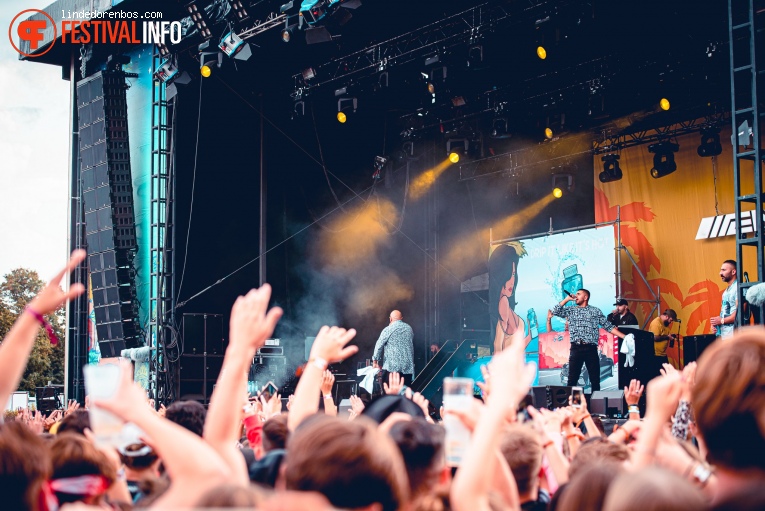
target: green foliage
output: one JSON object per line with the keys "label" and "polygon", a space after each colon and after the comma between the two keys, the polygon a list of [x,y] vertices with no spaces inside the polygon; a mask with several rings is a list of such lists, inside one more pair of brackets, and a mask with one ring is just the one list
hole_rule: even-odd
{"label": "green foliage", "polygon": [[[49,381],[59,384],[64,383],[64,368],[65,364],[64,349],[64,307],[45,318],[50,322],[60,341],[57,346],[52,346],[44,329],[39,329],[30,358],[20,384],[19,391],[34,391],[36,386],[45,386]],[[5,337],[15,321],[19,314],[23,312],[24,308],[45,285],[35,271],[20,268],[12,271],[4,276],[4,280],[0,286],[0,337]]]}

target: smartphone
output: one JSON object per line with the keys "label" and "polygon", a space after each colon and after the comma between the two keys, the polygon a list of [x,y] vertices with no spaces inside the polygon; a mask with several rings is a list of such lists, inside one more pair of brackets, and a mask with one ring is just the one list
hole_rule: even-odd
{"label": "smartphone", "polygon": [[582,404],[583,395],[583,391],[582,387],[572,387],[571,394],[571,403],[574,408],[581,408]]}
{"label": "smartphone", "polygon": [[517,418],[518,422],[522,423],[533,420],[532,419],[527,410],[527,406],[533,406],[533,397],[530,392],[521,400],[517,408]]}
{"label": "smartphone", "polygon": [[267,401],[274,395],[278,393],[278,389],[272,381],[268,381],[261,389],[258,395],[258,399],[262,395]]}

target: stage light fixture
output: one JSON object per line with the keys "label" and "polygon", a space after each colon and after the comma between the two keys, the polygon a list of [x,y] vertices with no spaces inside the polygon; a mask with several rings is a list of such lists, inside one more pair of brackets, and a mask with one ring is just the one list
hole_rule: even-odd
{"label": "stage light fixture", "polygon": [[245,21],[249,16],[246,10],[243,6],[241,0],[227,0],[234,14],[234,16],[237,22]]}
{"label": "stage light fixture", "polygon": [[315,78],[316,74],[315,70],[311,67],[310,67],[303,69],[302,74],[303,80],[306,81],[310,80],[314,78]]}
{"label": "stage light fixture", "polygon": [[468,53],[467,67],[472,68],[476,67],[483,62],[483,49],[482,45],[478,44],[474,44],[469,48]]}
{"label": "stage light fixture", "polygon": [[169,49],[166,45],[159,43],[158,42],[157,47],[161,58],[168,58],[170,54],[170,50]]}
{"label": "stage light fixture", "polygon": [[199,52],[200,72],[203,77],[208,78],[212,73],[212,67],[214,66],[220,68],[223,61],[223,53],[217,50],[210,50],[211,46],[210,41],[208,40],[198,45]]}
{"label": "stage light fixture", "polygon": [[469,149],[469,140],[466,138],[449,138],[446,143],[446,152],[450,161],[455,164],[460,160],[461,156],[467,156]]}
{"label": "stage light fixture", "polygon": [[337,116],[337,120],[341,123],[345,123],[348,118],[348,114],[345,112],[352,113],[356,113],[358,101],[356,97],[344,97],[338,99],[337,109],[338,111]]}
{"label": "stage light fixture", "polygon": [[165,83],[171,80],[178,74],[179,70],[172,62],[168,60],[162,63],[158,70],[155,72],[154,76],[156,80]]}
{"label": "stage light fixture", "polygon": [[722,148],[720,140],[720,132],[719,128],[712,128],[701,131],[701,142],[697,150],[698,155],[701,157],[710,157],[720,155],[722,151]]}
{"label": "stage light fixture", "polygon": [[199,9],[196,3],[198,1],[195,0],[185,5],[192,21],[202,37],[207,40],[211,38],[212,34],[209,28],[204,8]]}
{"label": "stage light fixture", "polygon": [[669,110],[671,105],[670,104],[669,100],[666,98],[661,98],[659,104],[660,108],[665,111]]}
{"label": "stage light fixture", "polygon": [[553,138],[553,132],[551,128],[550,127],[546,127],[544,131],[545,136],[548,140]]}
{"label": "stage light fixture", "polygon": [[291,41],[296,34],[298,32],[302,29],[303,23],[303,16],[298,16],[298,22],[290,22],[295,18],[294,14],[293,16],[286,16],[285,21],[285,28],[282,30],[281,35],[283,42],[287,43]]}
{"label": "stage light fixture", "polygon": [[610,154],[602,157],[603,166],[603,170],[599,175],[599,179],[602,183],[606,183],[620,180],[623,176],[623,174],[619,164],[620,155],[616,154]]}
{"label": "stage light fixture", "polygon": [[233,57],[238,60],[247,60],[251,57],[252,53],[251,49],[248,43],[245,43],[243,39],[235,33],[232,30],[223,37],[218,46],[221,51],[229,57]]}
{"label": "stage light fixture", "polygon": [[564,187],[566,192],[572,192],[574,187],[573,180],[573,174],[552,174],[552,195],[556,198],[561,198],[564,194]]}
{"label": "stage light fixture", "polygon": [[507,117],[499,117],[492,120],[492,125],[491,138],[498,139],[502,139],[509,138],[512,136],[509,131],[509,125]]}
{"label": "stage light fixture", "polygon": [[292,119],[295,119],[297,117],[304,117],[305,115],[305,101],[303,100],[296,100],[293,106],[293,112]]}
{"label": "stage light fixture", "polygon": [[458,152],[451,152],[449,155],[449,160],[453,163],[458,163],[460,159],[460,156]]}
{"label": "stage light fixture", "polygon": [[547,56],[547,54],[546,49],[542,46],[541,45],[537,47],[536,52],[537,55],[539,59],[545,60]]}
{"label": "stage light fixture", "polygon": [[679,150],[679,145],[668,141],[663,141],[658,143],[653,144],[648,147],[649,153],[654,153],[653,167],[650,171],[651,176],[657,179],[668,175],[674,172],[677,168],[673,154]]}

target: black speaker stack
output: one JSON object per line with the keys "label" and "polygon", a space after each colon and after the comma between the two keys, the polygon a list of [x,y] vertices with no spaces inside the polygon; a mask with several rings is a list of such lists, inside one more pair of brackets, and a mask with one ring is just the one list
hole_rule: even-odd
{"label": "black speaker stack", "polygon": [[223,344],[223,318],[221,314],[196,313],[183,315],[182,349],[179,368],[178,389],[176,393],[180,400],[195,400],[204,404],[208,404],[222,367],[224,349]]}

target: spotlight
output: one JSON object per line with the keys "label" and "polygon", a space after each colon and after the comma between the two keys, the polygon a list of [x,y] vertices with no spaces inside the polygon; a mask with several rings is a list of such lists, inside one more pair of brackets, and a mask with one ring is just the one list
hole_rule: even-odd
{"label": "spotlight", "polygon": [[223,53],[216,50],[214,51],[210,51],[210,42],[209,40],[199,45],[200,57],[200,72],[202,76],[206,78],[211,75],[213,66],[220,68],[223,61]]}
{"label": "spotlight", "polygon": [[469,49],[468,54],[467,67],[472,67],[474,68],[483,62],[483,49],[482,45],[478,44],[473,44]]}
{"label": "spotlight", "polygon": [[553,137],[553,132],[551,128],[548,127],[544,129],[545,137],[548,139],[552,139]]}
{"label": "spotlight", "polygon": [[435,85],[432,83],[428,83],[427,85],[427,89],[430,94],[435,94]]}
{"label": "spotlight", "polygon": [[316,74],[315,70],[311,67],[310,67],[303,70],[302,73],[303,80],[307,81],[312,79],[315,78]]}
{"label": "spotlight", "polygon": [[561,198],[564,193],[564,187],[566,192],[573,191],[573,174],[552,174],[552,193],[555,198]]}
{"label": "spotlight", "polygon": [[376,156],[373,166],[374,168],[374,172],[372,176],[373,180],[380,180],[382,177],[381,171],[385,166],[388,160],[388,159],[382,156]]}
{"label": "spotlight", "polygon": [[722,151],[722,148],[720,140],[720,130],[717,128],[712,128],[701,131],[701,142],[697,150],[698,155],[701,157],[710,157],[720,155]]}
{"label": "spotlight", "polygon": [[200,69],[200,73],[203,77],[207,78],[212,75],[211,74],[212,72],[211,67],[206,64],[203,64]]}
{"label": "spotlight", "polygon": [[599,180],[603,183],[611,182],[620,180],[623,176],[622,170],[620,168],[619,162],[620,156],[617,154],[610,154],[602,157],[603,166],[603,170],[599,175]]}
{"label": "spotlight", "polygon": [[679,145],[668,141],[660,142],[648,147],[649,152],[654,154],[653,167],[650,172],[652,177],[657,179],[668,175],[675,171],[677,167],[673,154],[679,150]]}
{"label": "spotlight", "polygon": [[292,119],[299,117],[305,117],[305,100],[296,100],[293,106],[293,112]]}
{"label": "spotlight", "polygon": [[295,18],[294,14],[293,16],[286,16],[285,21],[285,27],[281,33],[282,40],[286,43],[290,42],[297,32],[302,28],[303,20],[303,16],[298,16],[298,21],[294,23],[290,23],[291,19]]}
{"label": "spotlight", "polygon": [[337,109],[338,111],[337,116],[337,120],[341,123],[345,123],[348,118],[346,111],[350,111],[350,113],[355,113],[357,109],[357,97],[344,97],[338,99]]}
{"label": "spotlight", "polygon": [[460,151],[465,157],[468,153],[469,147],[469,140],[466,138],[452,138],[447,140],[446,147],[446,152],[449,158],[452,163],[457,163],[461,158]]}
{"label": "spotlight", "polygon": [[505,117],[497,117],[492,122],[492,126],[491,137],[495,139],[503,139],[511,137],[508,126],[508,119]]}
{"label": "spotlight", "polygon": [[241,0],[228,0],[229,5],[230,5],[235,17],[237,22],[244,21],[249,17],[247,12],[243,6]]}
{"label": "spotlight", "polygon": [[661,98],[659,105],[662,110],[667,111],[670,109],[670,104],[669,100],[665,98]]}
{"label": "spotlight", "polygon": [[542,60],[546,59],[547,55],[546,49],[542,46],[538,46],[536,50],[537,56]]}

